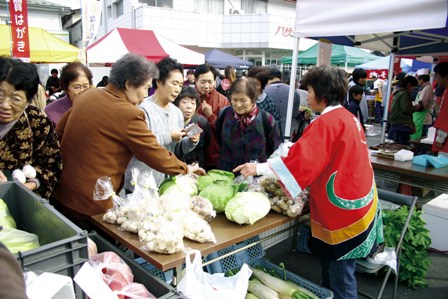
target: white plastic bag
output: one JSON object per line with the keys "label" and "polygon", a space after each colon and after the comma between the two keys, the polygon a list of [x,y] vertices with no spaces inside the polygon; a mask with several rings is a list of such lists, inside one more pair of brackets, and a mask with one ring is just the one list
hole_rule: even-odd
{"label": "white plastic bag", "polygon": [[[217,299],[244,299],[247,292],[248,284],[249,279],[252,273],[247,264],[243,264],[240,271],[236,275],[229,277],[225,277],[223,273],[210,274],[203,271],[201,257],[199,250],[193,250],[186,253],[186,273],[183,279],[179,283],[177,289],[191,299],[206,299],[210,298]],[[192,263],[191,261],[191,255],[195,256]]]}

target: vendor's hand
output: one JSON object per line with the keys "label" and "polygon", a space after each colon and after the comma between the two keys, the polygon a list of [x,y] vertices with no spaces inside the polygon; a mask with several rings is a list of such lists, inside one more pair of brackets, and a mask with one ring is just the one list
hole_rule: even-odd
{"label": "vendor's hand", "polygon": [[28,189],[32,191],[33,191],[37,189],[37,184],[35,182],[31,181],[28,181],[23,184],[27,189]]}
{"label": "vendor's hand", "polygon": [[1,170],[0,173],[0,182],[7,182],[7,178]]}
{"label": "vendor's hand", "polygon": [[246,178],[250,176],[256,176],[257,174],[256,167],[257,163],[246,163],[241,165],[240,165],[233,169],[233,172],[238,172]]}
{"label": "vendor's hand", "polygon": [[201,133],[197,133],[199,134],[196,134],[192,136],[189,137],[189,138],[193,143],[197,143],[199,142]]}
{"label": "vendor's hand", "polygon": [[213,114],[212,107],[211,105],[210,105],[204,101],[202,104],[202,110],[203,114],[207,117],[209,117]]}
{"label": "vendor's hand", "polygon": [[194,164],[188,165],[188,169],[187,173],[189,174],[204,175],[206,174],[206,172],[203,168],[199,167],[199,164],[195,163]]}
{"label": "vendor's hand", "polygon": [[442,149],[443,147],[443,143],[442,143],[435,141],[434,140],[434,144],[436,148]]}
{"label": "vendor's hand", "polygon": [[185,130],[181,129],[183,130],[174,130],[169,133],[171,133],[171,137],[172,141],[177,141],[181,140],[185,135],[186,137],[186,133]]}

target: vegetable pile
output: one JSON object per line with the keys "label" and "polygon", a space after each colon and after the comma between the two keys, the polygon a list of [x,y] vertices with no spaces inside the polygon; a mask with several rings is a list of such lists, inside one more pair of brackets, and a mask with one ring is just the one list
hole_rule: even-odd
{"label": "vegetable pile", "polygon": [[160,196],[157,191],[152,174],[148,172],[139,173],[134,171],[133,175],[135,187],[134,192],[125,199],[114,196],[115,206],[104,214],[103,221],[120,225],[119,229],[138,234],[140,241],[144,243],[145,250],[168,254],[175,253],[184,250],[183,237],[202,243],[207,242],[217,242],[208,222],[216,216],[211,202],[207,199],[197,195],[196,176],[180,175],[164,181],[160,188]]}
{"label": "vegetable pile", "polygon": [[[431,261],[428,257],[428,251],[431,241],[428,229],[425,226],[425,222],[422,217],[422,211],[418,211],[414,210],[408,229],[403,241],[400,259],[399,280],[405,283],[406,286],[412,289],[427,287],[426,276]],[[397,211],[383,210],[384,239],[387,247],[396,247],[404,224],[408,213],[408,207],[402,205]]]}
{"label": "vegetable pile", "polygon": [[290,281],[285,281],[279,278],[273,276],[262,271],[262,270],[251,267],[253,274],[254,278],[249,281],[248,292],[246,298],[274,299],[278,298],[305,299],[317,299],[318,297],[314,294],[306,289]]}
{"label": "vegetable pile", "polygon": [[260,185],[268,195],[271,205],[271,209],[280,214],[286,215],[292,218],[299,216],[308,200],[308,196],[309,192],[306,189],[302,192],[297,197],[293,199],[287,196],[284,192],[279,184],[277,179],[273,177],[267,176],[262,176],[259,180]]}

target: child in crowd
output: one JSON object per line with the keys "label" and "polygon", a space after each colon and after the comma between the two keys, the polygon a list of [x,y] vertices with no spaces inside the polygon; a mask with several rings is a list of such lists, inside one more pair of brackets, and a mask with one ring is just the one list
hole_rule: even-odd
{"label": "child in crowd", "polygon": [[361,86],[357,85],[353,85],[349,90],[349,102],[347,108],[351,113],[357,117],[361,124],[365,132],[365,127],[360,107],[360,103],[362,99],[363,94],[363,90]]}

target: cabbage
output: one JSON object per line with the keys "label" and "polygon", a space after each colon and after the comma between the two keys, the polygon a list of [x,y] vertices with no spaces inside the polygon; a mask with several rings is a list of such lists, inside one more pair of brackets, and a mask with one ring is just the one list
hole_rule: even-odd
{"label": "cabbage", "polygon": [[217,181],[222,181],[230,183],[232,183],[235,177],[235,175],[231,172],[226,171],[222,170],[212,169],[207,172],[207,175],[211,177],[212,178],[214,183],[219,182]]}
{"label": "cabbage", "polygon": [[169,192],[175,192],[192,196],[197,195],[198,191],[196,184],[196,180],[193,176],[187,175],[177,175],[177,176],[169,178],[163,181],[159,189],[159,194],[162,195]]}
{"label": "cabbage", "polygon": [[267,196],[261,193],[257,192],[252,192],[240,192],[228,202],[225,208],[225,214],[228,219],[239,224],[251,224],[251,225],[260,219],[266,216],[270,210],[271,206],[270,202]]}
{"label": "cabbage", "polygon": [[209,185],[213,184],[213,178],[211,176],[205,175],[203,176],[198,177],[197,182],[197,187],[198,187],[200,191],[204,189]]}
{"label": "cabbage", "polygon": [[235,192],[233,186],[227,183],[220,182],[208,186],[203,190],[198,195],[209,199],[217,213],[224,212],[227,202],[233,197]]}

